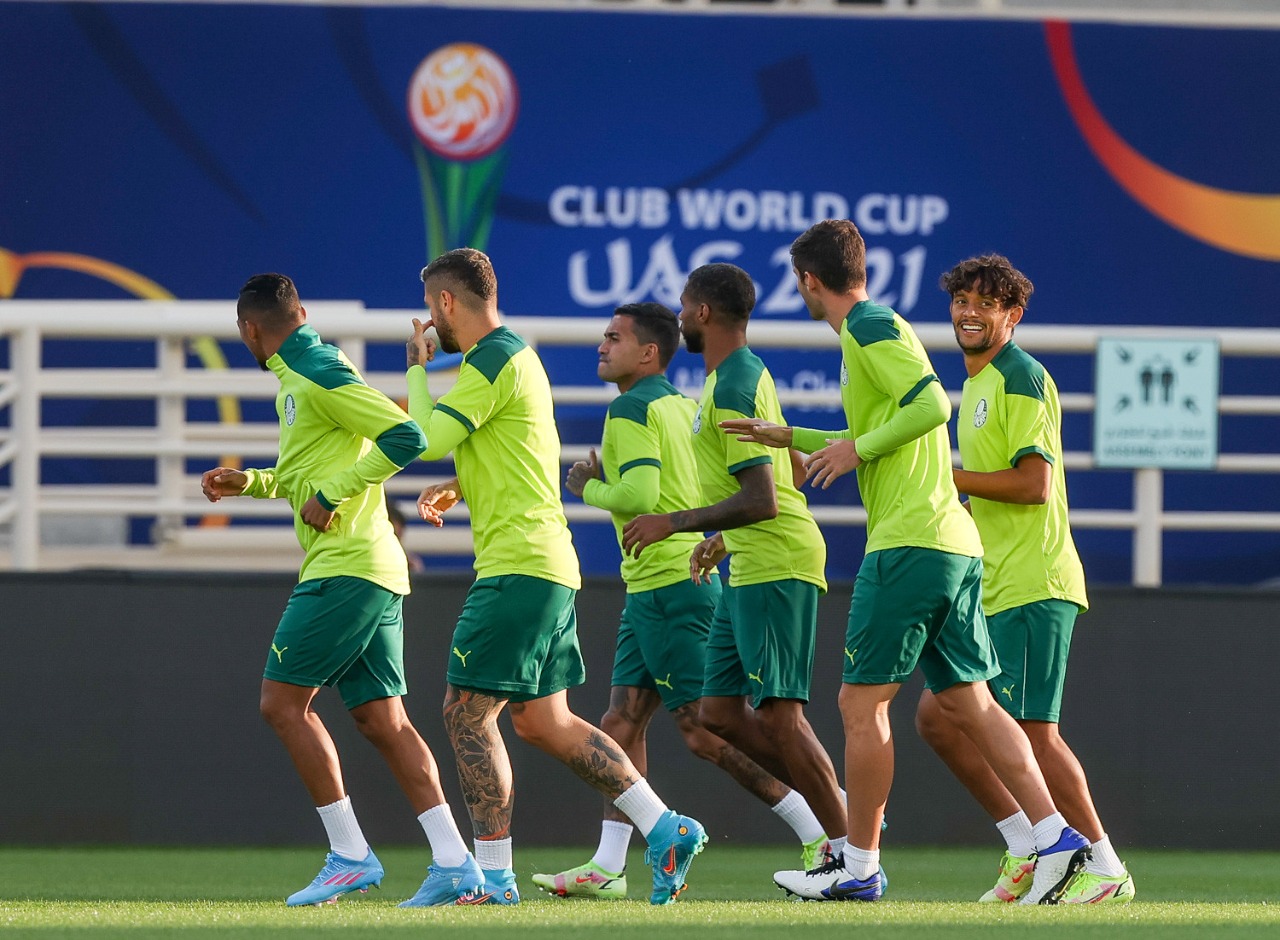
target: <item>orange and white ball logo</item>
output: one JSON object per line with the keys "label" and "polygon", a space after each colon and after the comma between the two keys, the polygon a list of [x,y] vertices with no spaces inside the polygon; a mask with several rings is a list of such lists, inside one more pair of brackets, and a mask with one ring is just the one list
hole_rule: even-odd
{"label": "orange and white ball logo", "polygon": [[514,124],[518,105],[518,92],[512,73],[503,60],[486,47],[470,43],[454,43],[435,50],[417,68],[409,85],[408,112],[415,131],[425,146],[441,157],[454,160],[474,160],[492,153],[506,140]]}

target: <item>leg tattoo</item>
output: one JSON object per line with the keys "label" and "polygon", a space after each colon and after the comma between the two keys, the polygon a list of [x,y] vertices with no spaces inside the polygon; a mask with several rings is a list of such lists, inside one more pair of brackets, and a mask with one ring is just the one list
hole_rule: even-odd
{"label": "leg tattoo", "polygon": [[774,806],[786,796],[790,788],[768,772],[740,750],[702,727],[698,720],[698,703],[691,703],[676,710],[673,715],[681,732],[695,755],[711,762],[724,771],[743,788],[770,806]]}
{"label": "leg tattoo", "polygon": [[500,839],[509,837],[513,804],[512,772],[506,748],[497,725],[497,718],[507,701],[479,693],[456,689],[450,684],[447,688],[444,710],[445,726],[454,751],[462,792],[472,820],[474,834],[477,839]]}

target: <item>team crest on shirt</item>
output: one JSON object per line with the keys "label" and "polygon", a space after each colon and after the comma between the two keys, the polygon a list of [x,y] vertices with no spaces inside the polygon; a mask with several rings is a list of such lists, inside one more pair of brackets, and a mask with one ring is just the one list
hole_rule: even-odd
{"label": "team crest on shirt", "polygon": [[692,431],[695,435],[701,432],[702,420],[702,408],[700,405],[694,417],[692,427]]}
{"label": "team crest on shirt", "polygon": [[843,387],[848,385],[848,374],[847,365],[842,359],[840,373],[840,385]]}
{"label": "team crest on shirt", "polygon": [[292,394],[287,394],[284,403],[284,415],[286,426],[292,426],[296,418],[296,403]]}
{"label": "team crest on shirt", "polygon": [[973,424],[975,428],[980,428],[985,425],[988,415],[988,407],[986,399],[984,398],[978,401],[974,411]]}

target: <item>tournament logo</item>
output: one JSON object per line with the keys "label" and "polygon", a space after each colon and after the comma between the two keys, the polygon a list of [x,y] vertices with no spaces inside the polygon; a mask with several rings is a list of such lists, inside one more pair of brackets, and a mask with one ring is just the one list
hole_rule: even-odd
{"label": "tournament logo", "polygon": [[284,415],[286,426],[293,426],[296,416],[296,403],[292,394],[287,394],[284,403]]}
{"label": "tournament logo", "polygon": [[507,161],[504,145],[514,126],[518,109],[518,92],[514,76],[504,61],[492,51],[478,44],[462,42],[445,45],[430,53],[415,70],[407,91],[407,115],[420,143],[413,148],[421,183],[427,230],[429,260],[448,250],[465,246],[484,251],[493,221],[495,207]]}
{"label": "tournament logo", "polygon": [[980,428],[984,426],[987,420],[988,414],[988,405],[986,399],[984,398],[979,400],[975,408],[973,419],[973,424],[975,428]]}

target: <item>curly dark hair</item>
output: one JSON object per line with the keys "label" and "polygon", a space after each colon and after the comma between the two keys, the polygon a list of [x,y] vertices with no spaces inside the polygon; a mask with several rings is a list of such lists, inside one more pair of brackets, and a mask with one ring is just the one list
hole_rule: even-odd
{"label": "curly dark hair", "polygon": [[715,312],[732,321],[747,321],[755,305],[756,297],[754,282],[744,270],[732,264],[720,262],[702,265],[689,274],[684,292],[699,303],[705,303]]}
{"label": "curly dark hair", "polygon": [[1034,288],[1032,282],[1012,265],[1006,257],[998,254],[987,254],[962,261],[940,278],[940,288],[950,296],[964,290],[975,290],[998,301],[1002,307],[1026,307]]}

